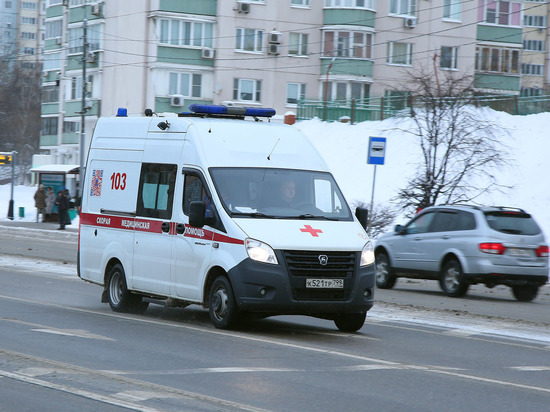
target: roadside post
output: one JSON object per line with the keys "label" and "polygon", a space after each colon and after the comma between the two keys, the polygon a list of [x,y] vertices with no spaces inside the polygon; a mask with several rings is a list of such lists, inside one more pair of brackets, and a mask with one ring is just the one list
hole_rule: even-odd
{"label": "roadside post", "polygon": [[374,165],[374,170],[372,187],[370,207],[369,216],[369,220],[367,232],[370,233],[373,212],[374,196],[377,165],[384,165],[386,148],[386,137],[369,137],[369,141],[367,157],[367,164],[370,164]]}
{"label": "roadside post", "polygon": [[14,216],[14,202],[13,197],[14,193],[15,171],[15,156],[17,152],[13,151],[11,152],[0,152],[0,165],[6,165],[11,164],[12,169],[11,178],[11,194],[9,202],[8,213],[8,219],[13,220]]}

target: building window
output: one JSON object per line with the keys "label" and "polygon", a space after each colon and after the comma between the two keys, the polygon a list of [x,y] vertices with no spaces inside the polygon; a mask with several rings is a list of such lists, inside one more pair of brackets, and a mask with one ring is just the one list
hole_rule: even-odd
{"label": "building window", "polygon": [[519,51],[515,49],[497,48],[487,47],[476,47],[476,57],[475,68],[477,71],[486,72],[502,73],[515,74],[519,73]]}
{"label": "building window", "polygon": [[5,8],[12,8],[12,1],[10,0],[6,0],[5,3]]}
{"label": "building window", "polygon": [[542,89],[538,87],[531,87],[527,88],[523,87],[522,89],[521,87],[520,95],[523,97],[542,96]]}
{"label": "building window", "polygon": [[416,0],[390,0],[390,14],[413,16],[416,14]]}
{"label": "building window", "polygon": [[525,75],[529,75],[542,76],[544,71],[544,65],[534,64],[522,64],[521,67],[521,73]]}
{"label": "building window", "polygon": [[28,47],[24,47],[23,50],[23,54],[28,55],[35,55],[36,53],[36,49],[34,48]]}
{"label": "building window", "polygon": [[545,51],[545,42],[541,40],[524,40],[523,44],[523,48],[524,50],[533,51]]}
{"label": "building window", "polygon": [[21,3],[21,8],[24,9],[33,10],[37,10],[37,3],[33,2],[28,2],[24,1],[22,2]]}
{"label": "building window", "polygon": [[45,103],[55,103],[59,101],[59,87],[54,85],[46,85],[48,86],[43,86],[42,91],[42,102]]}
{"label": "building window", "polygon": [[43,70],[45,71],[52,70],[60,69],[61,67],[61,52],[55,52],[57,53],[52,53],[44,54]]}
{"label": "building window", "polygon": [[301,33],[289,33],[289,54],[299,56],[306,56],[308,53],[308,35]]}
{"label": "building window", "polygon": [[287,93],[286,102],[287,104],[296,105],[299,100],[303,100],[305,97],[306,88],[306,84],[300,83],[287,83]]}
{"label": "building window", "polygon": [[533,27],[546,27],[546,16],[529,15],[525,15],[524,18],[524,26]]}
{"label": "building window", "polygon": [[509,26],[520,26],[521,10],[522,2],[496,1],[486,1],[484,6],[479,8],[480,13],[484,15],[479,16],[481,21],[493,24]]}
{"label": "building window", "polygon": [[57,134],[58,122],[58,117],[51,117],[47,118],[43,118],[42,121],[42,135],[55,135]]}
{"label": "building window", "polygon": [[310,5],[310,0],[291,0],[291,4],[292,6],[296,6],[309,7]]}
{"label": "building window", "polygon": [[213,47],[213,34],[214,24],[210,23],[190,21],[163,19],[160,22],[160,31],[159,40],[161,44],[167,44],[177,46],[206,47]]}
{"label": "building window", "polygon": [[443,13],[443,18],[445,19],[456,20],[460,20],[461,18],[461,0],[444,0]]}
{"label": "building window", "polygon": [[[87,31],[87,41],[88,45],[87,50],[88,52],[97,51],[101,49],[102,25],[100,24],[89,25]],[[83,27],[79,27],[75,28],[69,28],[69,54],[82,53],[83,49]]]}
{"label": "building window", "polygon": [[36,33],[30,32],[21,32],[21,39],[30,40],[34,40],[36,37]]}
{"label": "building window", "polygon": [[[83,89],[82,81],[82,77],[73,77],[72,76],[71,81],[70,100],[78,100],[82,98],[82,87]],[[93,90],[93,75],[89,75],[91,76],[87,76],[89,85],[87,87],[88,91]],[[87,91],[87,95],[91,94]]]}
{"label": "building window", "polygon": [[260,52],[262,51],[263,37],[263,31],[254,29],[236,28],[236,50],[243,51]]}
{"label": "building window", "polygon": [[413,45],[412,43],[390,42],[387,49],[387,63],[391,64],[400,65],[412,65],[412,57]]}
{"label": "building window", "polygon": [[35,25],[37,24],[37,18],[31,17],[22,16],[21,18],[21,22],[22,24]]}
{"label": "building window", "polygon": [[375,0],[325,0],[325,7],[350,8],[360,8],[375,9]]}
{"label": "building window", "polygon": [[238,101],[255,102],[261,102],[261,80],[243,79],[234,79],[233,99]]}
{"label": "building window", "polygon": [[45,23],[45,39],[60,38],[61,38],[62,34],[62,20],[56,20],[52,21],[49,21]]}
{"label": "building window", "polygon": [[324,57],[342,57],[365,58],[371,58],[373,37],[372,33],[361,31],[324,31],[323,54]]}
{"label": "building window", "polygon": [[82,6],[80,5],[84,4],[84,0],[70,0],[69,2],[69,6],[71,7],[78,6]]}
{"label": "building window", "polygon": [[80,122],[70,121],[64,121],[63,124],[63,133],[76,133],[80,131]]}
{"label": "building window", "polygon": [[453,47],[441,46],[440,63],[440,67],[448,69],[457,69],[457,63],[458,47]]}
{"label": "building window", "polygon": [[194,97],[199,98],[201,97],[202,81],[202,75],[200,74],[179,73],[171,72],[169,75],[169,94],[172,95],[179,94],[185,97]]}

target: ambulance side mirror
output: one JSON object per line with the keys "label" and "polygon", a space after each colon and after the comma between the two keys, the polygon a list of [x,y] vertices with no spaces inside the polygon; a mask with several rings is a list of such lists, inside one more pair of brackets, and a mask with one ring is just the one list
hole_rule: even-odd
{"label": "ambulance side mirror", "polygon": [[194,227],[201,228],[205,225],[205,211],[206,209],[205,202],[201,201],[194,201],[190,202],[189,209],[189,224]]}
{"label": "ambulance side mirror", "polygon": [[365,229],[367,229],[368,221],[368,209],[361,207],[357,207],[355,211],[355,214],[359,222],[363,227]]}

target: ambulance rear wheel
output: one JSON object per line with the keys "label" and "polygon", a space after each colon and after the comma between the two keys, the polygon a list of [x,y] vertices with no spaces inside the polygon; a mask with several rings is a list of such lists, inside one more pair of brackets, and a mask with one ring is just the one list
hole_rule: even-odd
{"label": "ambulance rear wheel", "polygon": [[238,308],[235,301],[232,288],[229,280],[224,276],[218,276],[212,285],[209,295],[209,312],[211,321],[214,326],[219,329],[229,329],[233,327],[238,323],[239,317]]}
{"label": "ambulance rear wheel", "polygon": [[108,280],[108,301],[111,309],[116,312],[131,312],[142,313],[148,308],[148,302],[142,302],[141,296],[135,295],[128,291],[123,267],[119,264],[115,264],[110,270]]}

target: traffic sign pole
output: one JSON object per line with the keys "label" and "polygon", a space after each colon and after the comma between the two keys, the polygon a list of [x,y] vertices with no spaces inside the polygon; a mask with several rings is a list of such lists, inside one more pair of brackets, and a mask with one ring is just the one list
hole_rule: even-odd
{"label": "traffic sign pole", "polygon": [[377,165],[383,165],[385,160],[386,138],[384,137],[372,137],[372,135],[369,139],[369,146],[368,150],[367,163],[374,165],[373,181],[372,186],[371,198],[368,225],[367,232],[370,233],[372,222],[373,213],[374,197],[376,175],[377,169]]}

